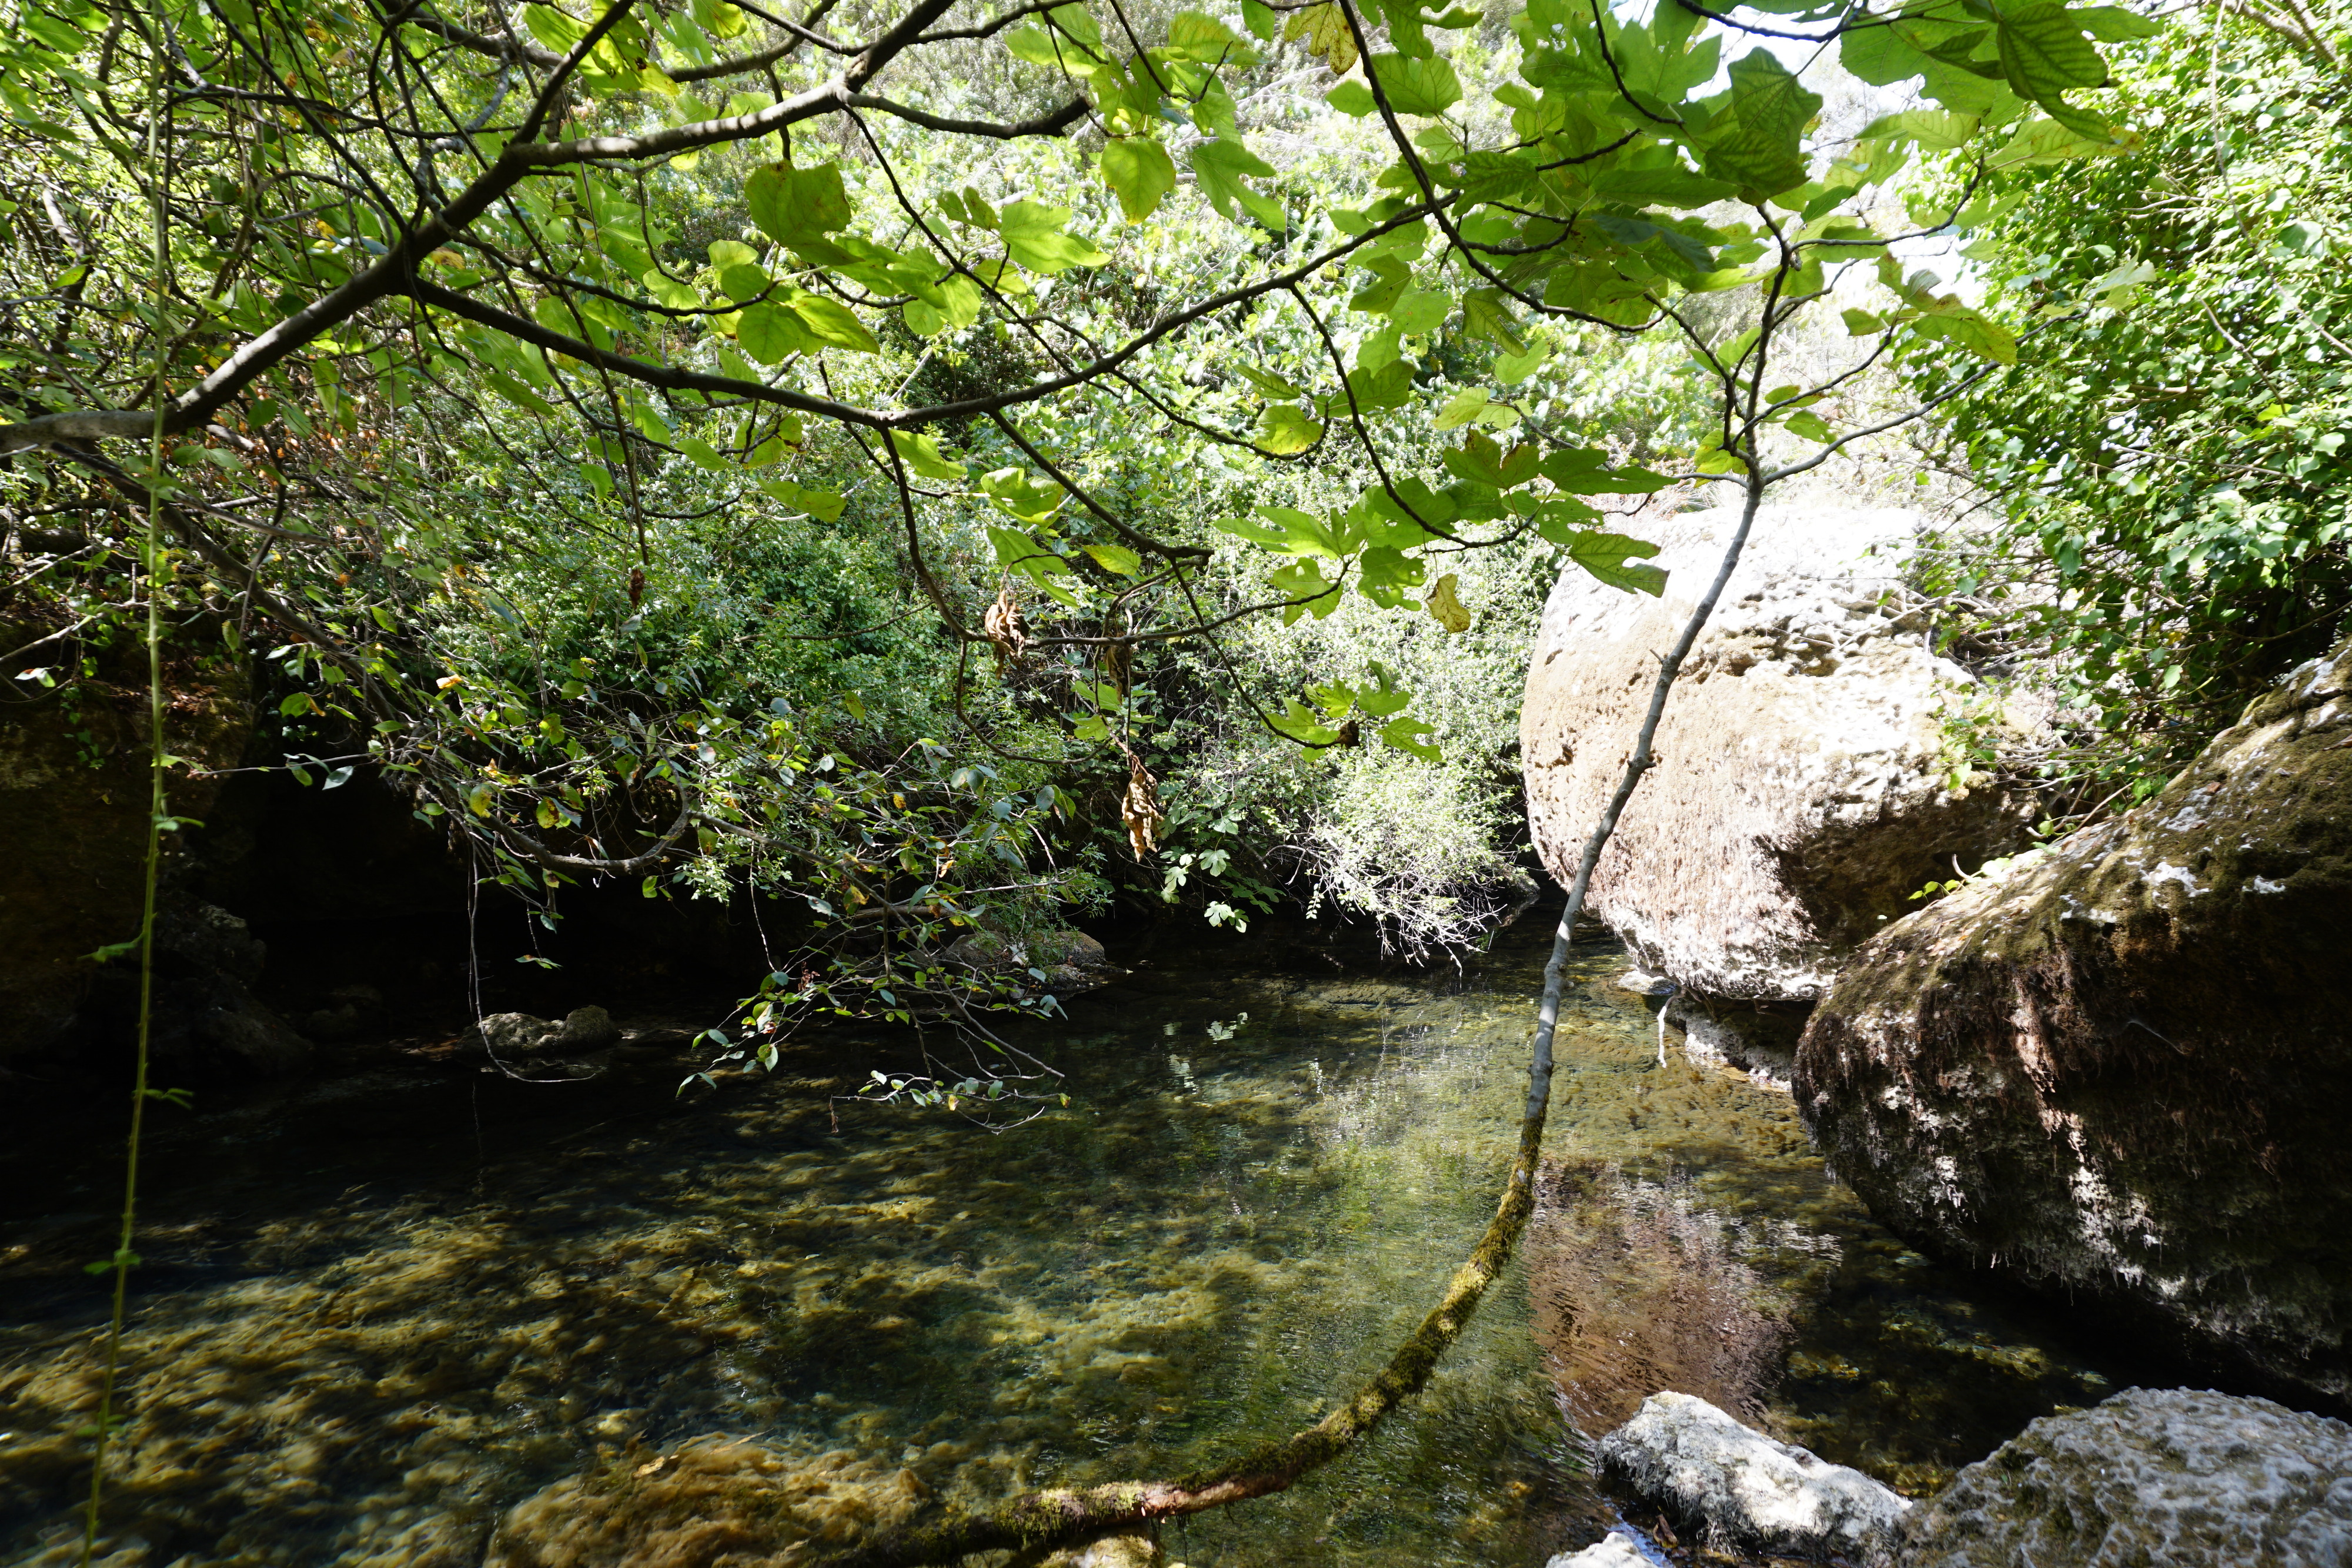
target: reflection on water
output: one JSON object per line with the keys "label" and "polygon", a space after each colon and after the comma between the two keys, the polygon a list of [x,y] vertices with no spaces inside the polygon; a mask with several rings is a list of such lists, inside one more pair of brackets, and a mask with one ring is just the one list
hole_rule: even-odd
{"label": "reflection on water", "polygon": [[[1030,1485],[1180,1473],[1315,1418],[1417,1321],[1488,1218],[1510,1146],[1545,932],[1523,930],[1473,975],[1331,979],[1169,963],[1083,1002],[1045,1051],[1068,1073],[1073,1104],[1001,1136],[923,1111],[831,1105],[886,1056],[870,1041],[803,1048],[777,1073],[680,1106],[659,1079],[529,1090],[410,1067],[210,1108],[163,1138],[149,1201],[111,1543],[119,1567],[278,1563],[361,1568],[477,1563],[497,1511],[638,1440],[653,1451],[710,1430],[751,1433],[786,1453],[850,1450],[947,1500],[982,1501]],[[1917,1490],[1980,1455],[2037,1413],[2105,1392],[2038,1323],[1970,1293],[1875,1228],[1811,1156],[1788,1103],[1731,1074],[1659,1065],[1649,1015],[1606,983],[1624,960],[1597,946],[1580,956],[1562,1037],[1551,1149],[1672,1185],[1717,1216],[1792,1320],[1789,1369],[1767,1411],[1783,1434]],[[1527,1564],[1597,1534],[1605,1511],[1534,1348],[1524,1282],[1505,1282],[1422,1398],[1355,1457],[1291,1492],[1171,1532],[1171,1554],[1191,1563]],[[110,1246],[103,1209],[109,1166],[94,1159],[77,1176],[12,1167],[0,1243],[0,1561],[60,1563],[83,1476],[99,1290],[78,1267]]]}

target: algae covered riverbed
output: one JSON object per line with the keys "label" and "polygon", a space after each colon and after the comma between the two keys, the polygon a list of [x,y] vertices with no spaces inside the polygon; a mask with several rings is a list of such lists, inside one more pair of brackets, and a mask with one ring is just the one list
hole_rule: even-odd
{"label": "algae covered riverbed", "polygon": [[[1070,1025],[1028,1041],[1066,1074],[1072,1104],[999,1134],[941,1113],[840,1101],[872,1068],[907,1065],[886,1042],[838,1039],[788,1052],[777,1074],[674,1101],[666,1080],[525,1087],[395,1059],[364,1077],[206,1102],[162,1133],[142,1227],[122,1445],[107,1548],[121,1567],[279,1563],[372,1568],[477,1563],[499,1510],[635,1444],[651,1455],[706,1432],[748,1433],[785,1454],[854,1453],[939,1500],[979,1503],[1026,1486],[1181,1473],[1316,1417],[1420,1318],[1488,1217],[1512,1140],[1545,932],[1519,929],[1468,973],[1370,977],[1235,965],[1234,949],[1163,960],[1073,1006]],[[1602,944],[1580,949],[1563,1029],[1550,1150],[1670,1190],[1727,1237],[1788,1327],[1788,1369],[1765,1407],[1783,1434],[1919,1490],[2052,1407],[2103,1397],[2106,1377],[2061,1347],[2053,1325],[1907,1253],[1822,1172],[1785,1097],[1659,1056],[1652,1017],[1608,982],[1623,957]],[[1528,1288],[1507,1281],[1424,1395],[1361,1451],[1292,1492],[1171,1531],[1172,1554],[1191,1563],[1530,1564],[1595,1534],[1607,1512],[1532,1335]],[[100,1291],[79,1266],[103,1251],[109,1166],[95,1155],[69,1174],[13,1163],[0,1243],[0,1562],[65,1563],[85,1458]]]}

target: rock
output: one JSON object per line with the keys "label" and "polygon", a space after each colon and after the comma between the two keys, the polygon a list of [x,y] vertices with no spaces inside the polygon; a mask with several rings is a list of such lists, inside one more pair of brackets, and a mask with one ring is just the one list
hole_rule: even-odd
{"label": "rock", "polygon": [[[103,1027],[83,1016],[91,990],[108,977],[88,955],[134,936],[141,923],[149,793],[144,653],[134,642],[99,652],[96,674],[47,690],[0,670],[16,699],[0,707],[0,1061],[35,1051],[74,1049],[80,1037],[98,1032],[110,1054],[127,1042],[118,1008],[102,1005]],[[201,769],[235,768],[241,759],[255,720],[244,667],[192,656],[174,664],[165,723],[168,749]],[[220,791],[219,779],[174,769],[167,786],[167,808],[176,818],[207,819]],[[0,646],[17,648],[49,630],[0,619]],[[166,883],[186,858],[188,832],[164,836]]]}
{"label": "rock", "polygon": [[[196,1018],[193,1035],[211,1050],[215,1071],[226,1065],[236,1076],[276,1077],[295,1072],[309,1065],[314,1054],[314,1046],[237,984],[229,982],[215,990],[211,1003]],[[172,1054],[167,1049],[157,1051],[158,1061],[168,1061]]]}
{"label": "rock", "polygon": [[1801,1004],[1729,1000],[1678,991],[1666,1003],[1662,1015],[1668,1028],[1683,1030],[1685,1056],[1698,1063],[1730,1067],[1747,1074],[1755,1084],[1780,1092],[1790,1092],[1796,1052],[1810,1010]]}
{"label": "rock", "polygon": [[478,1051],[485,1046],[496,1060],[509,1061],[541,1056],[576,1055],[604,1049],[620,1041],[622,1033],[603,1007],[588,1006],[572,1010],[561,1022],[515,1011],[487,1016],[460,1041],[462,1047]]}
{"label": "rock", "polygon": [[1547,1562],[1544,1568],[1654,1568],[1651,1558],[1644,1555],[1630,1536],[1620,1531],[1612,1531],[1600,1542],[1576,1552],[1557,1553]]}
{"label": "rock", "polygon": [[1618,988],[1644,998],[1656,999],[1672,996],[1678,989],[1674,980],[1636,968],[1626,970],[1614,978],[1613,983]]}
{"label": "rock", "polygon": [[1635,1417],[1603,1438],[1597,1448],[1604,1469],[1718,1546],[1790,1555],[1823,1556],[1832,1552],[1864,1561],[1884,1561],[1910,1503],[1858,1471],[1827,1463],[1804,1448],[1782,1444],[1746,1427],[1706,1401],[1669,1391],[1649,1396]]}
{"label": "rock", "polygon": [[[1853,948],[1911,907],[1907,897],[1931,879],[1949,878],[1953,855],[1972,865],[2022,841],[2022,809],[1995,790],[1954,789],[1940,732],[1940,711],[1972,677],[1930,651],[1928,620],[1898,575],[1916,520],[1907,512],[1764,507],[1739,567],[1670,699],[1654,744],[1657,765],[1640,786],[1596,869],[1586,907],[1627,943],[1639,967],[1711,998],[1804,1002],[1818,998]],[[1547,870],[1565,885],[1620,773],[1648,702],[1657,663],[1713,576],[1738,517],[1726,508],[1670,516],[1636,530],[1659,542],[1670,581],[1663,600],[1612,590],[1570,566],[1546,604],[1522,710],[1522,755],[1530,824]]]}
{"label": "rock", "polygon": [[2132,1389],[2095,1407],[2042,1417],[1985,1460],[1964,1469],[1951,1488],[1913,1511],[1903,1531],[1902,1568],[2137,1568],[2143,1563],[2172,1568],[2339,1568],[2352,1561],[2352,1427],[2326,1417],[2293,1412],[2266,1400],[2189,1390]]}
{"label": "rock", "polygon": [[600,1050],[618,1042],[622,1034],[605,1009],[592,1005],[574,1009],[567,1015],[558,1031],[554,1049],[568,1052]]}
{"label": "rock", "polygon": [[801,1456],[746,1438],[710,1436],[660,1455],[635,1448],[604,1469],[554,1484],[506,1511],[488,1544],[482,1568],[708,1568],[802,1562],[817,1552],[833,1552],[906,1520],[929,1494],[914,1473],[843,1453]]}
{"label": "rock", "polygon": [[1097,988],[1117,973],[1098,940],[1076,929],[1061,929],[1013,941],[993,932],[975,931],[957,939],[942,955],[950,962],[985,970],[1045,969],[1049,984],[1063,992]]}
{"label": "rock", "polygon": [[2342,1130],[2352,1092],[2352,640],[2259,699],[2159,795],[2121,818],[2084,829],[1910,915],[1864,948],[1808,1024],[1797,1063],[1798,1106],[1833,1166],[1880,1218],[1921,1249],[1992,1267],[2074,1298],[2104,1297],[2180,1347],[2221,1359],[2239,1376],[2341,1405],[2352,1400],[2352,1145]]}

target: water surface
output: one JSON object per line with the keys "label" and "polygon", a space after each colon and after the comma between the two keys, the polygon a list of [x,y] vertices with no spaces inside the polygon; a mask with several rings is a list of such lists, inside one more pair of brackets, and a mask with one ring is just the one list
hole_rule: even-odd
{"label": "water surface", "polygon": [[[844,1101],[872,1068],[909,1065],[903,1043],[838,1037],[788,1051],[777,1073],[679,1103],[658,1072],[556,1086],[515,1085],[384,1051],[352,1076],[201,1102],[160,1132],[145,1218],[110,1546],[120,1568],[277,1563],[375,1568],[475,1564],[499,1510],[635,1442],[655,1450],[713,1430],[752,1434],[791,1453],[847,1449],[902,1464],[939,1497],[978,1503],[1034,1485],[1179,1474],[1317,1418],[1418,1321],[1486,1221],[1513,1144],[1544,930],[1527,928],[1471,972],[1374,977],[1236,965],[1234,948],[1143,967],[1031,1044],[1066,1073],[1072,1104],[997,1134],[948,1113]],[[1623,956],[1598,944],[1580,950],[1560,1046],[1550,1151],[1666,1184],[1725,1225],[1794,1329],[1769,1424],[1831,1458],[1924,1490],[2054,1406],[2095,1402],[2115,1375],[2063,1346],[2061,1326],[1906,1250],[1822,1171],[1784,1096],[1659,1056],[1651,1015],[1608,983]],[[1609,1515],[1532,1340],[1525,1281],[1505,1280],[1422,1398],[1344,1463],[1283,1496],[1189,1522],[1169,1542],[1186,1563],[1529,1567],[1597,1534]],[[106,1252],[111,1167],[103,1152],[13,1160],[0,1200],[0,1562],[63,1563],[85,1469],[101,1291],[79,1265]]]}

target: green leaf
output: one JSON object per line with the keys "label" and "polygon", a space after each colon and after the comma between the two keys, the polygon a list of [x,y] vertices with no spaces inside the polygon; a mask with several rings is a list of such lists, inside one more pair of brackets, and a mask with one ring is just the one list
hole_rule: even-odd
{"label": "green leaf", "polygon": [[784,163],[772,163],[753,172],[745,184],[745,195],[753,222],[763,233],[788,246],[803,244],[847,227],[855,215],[836,162],[801,171]]}
{"label": "green leaf", "polygon": [[1329,525],[1311,514],[1294,508],[1263,506],[1255,509],[1271,526],[1243,518],[1223,519],[1213,524],[1221,531],[1301,559],[1311,556],[1335,559],[1345,553],[1341,538]]}
{"label": "green leaf", "polygon": [[1826,444],[1835,440],[1832,431],[1819,415],[1811,409],[1801,409],[1786,417],[1782,423],[1789,431],[1807,440]]}
{"label": "green leaf", "polygon": [[1124,576],[1134,576],[1140,570],[1142,558],[1139,552],[1125,547],[1101,544],[1087,544],[1079,547],[1107,570]]}
{"label": "green leaf", "polygon": [[1376,254],[1360,258],[1360,263],[1376,273],[1376,280],[1359,288],[1349,300],[1350,309],[1374,314],[1386,314],[1410,286],[1412,278],[1411,267],[1393,255]]}
{"label": "green leaf", "polygon": [[2166,28],[2161,21],[2120,7],[2111,6],[2078,7],[2069,13],[2071,19],[2092,37],[2103,42],[2116,43],[2160,36]]}
{"label": "green leaf", "polygon": [[736,340],[746,356],[763,366],[775,366],[793,353],[807,348],[811,340],[795,312],[772,302],[749,307],[740,313]]}
{"label": "green leaf", "polygon": [[1369,87],[1362,81],[1350,79],[1341,83],[1325,95],[1326,101],[1335,110],[1344,114],[1360,119],[1372,114],[1377,110],[1377,103]]}
{"label": "green leaf", "polygon": [[1438,117],[1463,98],[1462,86],[1450,63],[1441,54],[1412,60],[1394,53],[1370,57],[1368,66],[1392,109],[1398,113],[1431,118]]}
{"label": "green leaf", "polygon": [[813,340],[861,352],[879,352],[879,345],[861,321],[845,305],[825,297],[796,291],[786,306]]}
{"label": "green leaf", "polygon": [[1435,732],[1434,727],[1425,721],[1410,717],[1402,717],[1390,721],[1377,732],[1382,743],[1429,762],[1442,761],[1442,754],[1439,748],[1423,742],[1420,737]]}
{"label": "green leaf", "polygon": [[1704,172],[1768,196],[1805,183],[1808,172],[1801,144],[1803,129],[1820,109],[1822,99],[1801,84],[1771,52],[1759,47],[1729,67],[1730,88],[1727,106],[1714,116],[1705,131]]}
{"label": "green leaf", "polygon": [[2028,4],[2004,14],[1998,27],[1998,50],[2002,69],[2013,89],[2054,113],[2064,90],[2073,88],[2096,88],[2108,79],[2105,63],[2061,0],[2032,0]]}
{"label": "green leaf", "polygon": [[887,433],[890,444],[907,467],[919,477],[946,482],[962,482],[968,472],[966,465],[942,455],[934,436],[892,429]]}
{"label": "green leaf", "polygon": [[1088,239],[1062,232],[1071,210],[1023,200],[1004,207],[999,215],[998,230],[1013,260],[1025,268],[1051,276],[1077,266],[1097,267],[1110,258]]}
{"label": "green leaf", "polygon": [[1221,216],[1238,222],[1243,210],[1270,231],[1280,232],[1288,225],[1278,204],[1244,184],[1244,177],[1271,178],[1276,172],[1238,140],[1227,138],[1198,143],[1187,155],[1202,195]]}
{"label": "green leaf", "polygon": [[1426,564],[1422,559],[1407,556],[1393,547],[1375,546],[1365,549],[1359,558],[1358,589],[1367,598],[1385,608],[1397,608],[1407,592],[1419,587],[1425,579]]}
{"label": "green leaf", "polygon": [[1293,455],[1309,449],[1323,436],[1325,426],[1291,404],[1276,404],[1262,410],[1258,423],[1257,444],[1268,453],[1282,456]]}
{"label": "green leaf", "polygon": [[1150,215],[1175,183],[1175,168],[1168,151],[1156,141],[1139,135],[1113,139],[1105,145],[1099,161],[1103,182],[1116,193],[1128,222],[1139,222]]}
{"label": "green leaf", "polygon": [[1657,545],[1620,534],[1587,529],[1564,530],[1557,536],[1549,528],[1543,529],[1544,537],[1561,547],[1569,558],[1597,580],[1618,589],[1661,596],[1667,580],[1666,570],[1643,562],[1643,559],[1660,553]]}
{"label": "green leaf", "polygon": [[1035,480],[1024,468],[1008,467],[984,474],[979,482],[982,492],[990,496],[1003,512],[1025,523],[1039,524],[1050,517],[1066,501],[1067,494],[1057,483]]}
{"label": "green leaf", "polygon": [[1433,290],[1414,289],[1402,295],[1391,308],[1390,316],[1400,330],[1408,334],[1423,334],[1435,330],[1453,311],[1454,302],[1449,296]]}
{"label": "green leaf", "polygon": [[1200,11],[1179,11],[1170,21],[1164,54],[1168,57],[1197,61],[1203,64],[1244,67],[1255,63],[1255,51],[1223,23]]}
{"label": "green leaf", "polygon": [[814,516],[828,523],[837,521],[845,507],[845,498],[835,492],[805,487],[782,476],[767,476],[758,479],[760,488],[792,510]]}
{"label": "green leaf", "polygon": [[1236,360],[1230,362],[1232,369],[1269,397],[1288,401],[1297,401],[1305,395],[1302,390],[1287,381],[1244,361]]}
{"label": "green leaf", "polygon": [[1440,432],[1449,431],[1468,423],[1476,418],[1491,400],[1491,394],[1482,388],[1466,388],[1457,393],[1445,403],[1437,415],[1433,428]]}
{"label": "green leaf", "polygon": [[1268,575],[1267,581],[1283,597],[1293,601],[1284,612],[1284,624],[1294,624],[1302,615],[1310,613],[1319,620],[1326,618],[1339,606],[1341,597],[1337,585],[1325,578],[1315,562],[1303,559]]}
{"label": "green leaf", "polygon": [[1527,483],[1539,474],[1541,458],[1533,444],[1516,445],[1507,456],[1493,439],[1475,430],[1465,436],[1463,446],[1444,452],[1444,465],[1458,477],[1499,490],[1510,490]]}
{"label": "green leaf", "polygon": [[1886,140],[1908,142],[1927,151],[1949,151],[1962,146],[1976,134],[1979,122],[1977,118],[1943,110],[1913,110],[1884,115],[1874,120],[1858,134],[1857,141]]}
{"label": "green leaf", "polygon": [[756,300],[769,289],[771,281],[764,269],[752,263],[739,263],[727,267],[720,275],[719,280],[721,290],[735,303],[741,304]]}
{"label": "green leaf", "polygon": [[687,436],[679,439],[676,444],[680,451],[698,466],[710,473],[730,473],[734,466],[708,442],[699,437]]}

